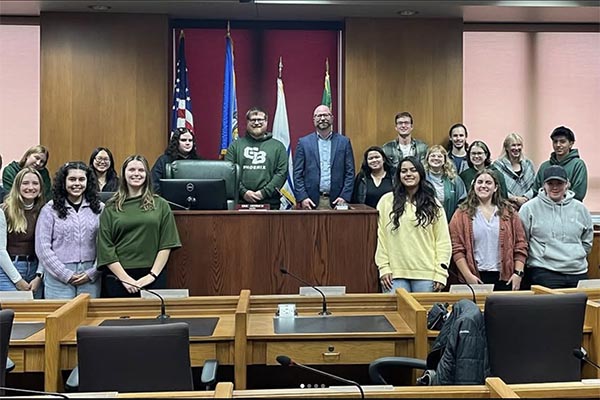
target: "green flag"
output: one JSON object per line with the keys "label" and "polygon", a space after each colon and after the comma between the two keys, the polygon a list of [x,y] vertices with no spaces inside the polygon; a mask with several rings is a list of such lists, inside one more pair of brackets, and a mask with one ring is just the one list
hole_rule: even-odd
{"label": "green flag", "polygon": [[324,89],[321,102],[322,105],[325,105],[332,109],[332,101],[331,90],[329,72],[329,63],[327,58],[326,63],[326,69],[324,85]]}

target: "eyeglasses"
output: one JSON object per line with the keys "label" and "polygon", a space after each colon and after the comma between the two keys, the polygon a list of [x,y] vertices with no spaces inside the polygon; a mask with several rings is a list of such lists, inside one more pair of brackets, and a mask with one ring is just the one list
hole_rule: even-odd
{"label": "eyeglasses", "polygon": [[179,141],[182,142],[193,142],[193,139],[189,138],[180,138]]}
{"label": "eyeglasses", "polygon": [[396,125],[410,125],[412,124],[411,121],[398,121],[397,120]]}
{"label": "eyeglasses", "polygon": [[95,161],[99,162],[100,163],[108,163],[110,162],[110,158],[106,157],[95,157]]}
{"label": "eyeglasses", "polygon": [[487,153],[483,152],[476,152],[474,151],[470,153],[473,156],[483,156]]}
{"label": "eyeglasses", "polygon": [[263,124],[266,120],[267,119],[257,118],[253,118],[248,120],[251,124]]}
{"label": "eyeglasses", "polygon": [[328,113],[324,113],[326,114],[318,114],[314,115],[314,118],[317,119],[328,118],[332,116],[332,114]]}

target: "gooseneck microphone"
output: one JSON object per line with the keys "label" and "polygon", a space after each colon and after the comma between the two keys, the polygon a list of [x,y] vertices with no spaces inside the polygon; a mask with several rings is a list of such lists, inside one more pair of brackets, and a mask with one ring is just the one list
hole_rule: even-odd
{"label": "gooseneck microphone", "polygon": [[323,376],[325,376],[344,383],[355,386],[359,389],[362,400],[365,398],[363,389],[360,384],[354,381],[350,380],[328,373],[293,361],[290,357],[284,355],[280,355],[275,358],[279,364],[285,367],[292,366],[296,366]]}
{"label": "gooseneck microphone", "polygon": [[168,200],[163,197],[162,197],[167,203],[176,207],[177,207],[182,210],[190,210],[190,207],[186,207],[177,203],[173,202]]}
{"label": "gooseneck microphone", "polygon": [[114,275],[110,274],[107,276],[119,282],[136,288],[140,290],[145,291],[159,298],[161,302],[160,310],[160,314],[156,318],[160,320],[166,320],[171,317],[166,313],[166,308],[164,298],[156,292],[136,285],[122,280]]}
{"label": "gooseneck microphone", "polygon": [[0,386],[0,393],[1,395],[2,391],[10,392],[23,393],[28,394],[48,396],[53,396],[66,399],[70,398],[66,395],[61,393],[31,390],[16,388]]}
{"label": "gooseneck microphone", "polygon": [[468,282],[464,276],[462,276],[462,273],[459,275],[451,269],[450,269],[448,265],[444,264],[441,264],[441,267],[447,271],[452,274],[457,278],[459,282],[464,282],[468,287],[472,293],[472,300],[476,305],[476,296],[474,290],[470,284]]}
{"label": "gooseneck microphone", "polygon": [[584,361],[599,370],[600,370],[600,366],[591,360],[587,357],[587,352],[585,349],[581,348],[579,349],[573,349],[573,355],[577,358]]}
{"label": "gooseneck microphone", "polygon": [[285,267],[281,267],[280,272],[285,275],[289,275],[300,282],[304,284],[309,286],[318,292],[322,297],[322,311],[318,314],[321,315],[325,315],[323,316],[331,315],[331,312],[328,311],[327,308],[326,296],[325,295],[322,291],[315,286],[296,275],[288,271]]}

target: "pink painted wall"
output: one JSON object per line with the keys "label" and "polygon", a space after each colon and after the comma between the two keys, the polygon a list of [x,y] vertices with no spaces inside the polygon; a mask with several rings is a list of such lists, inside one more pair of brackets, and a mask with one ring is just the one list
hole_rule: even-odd
{"label": "pink painted wall", "polygon": [[16,159],[20,159],[26,149],[39,143],[40,133],[40,31],[39,26],[19,25],[0,25],[0,153],[3,159],[3,166]]}
{"label": "pink painted wall", "polygon": [[536,167],[548,158],[552,148],[549,135],[556,126],[563,125],[570,127],[575,132],[576,140],[575,146],[588,166],[588,192],[584,202],[591,211],[600,212],[600,159],[597,155],[599,147],[597,136],[600,131],[600,41],[600,33],[464,32],[464,64],[463,119],[469,130],[469,138],[484,140],[490,147],[494,158],[499,155],[504,137],[511,132],[516,132],[525,138],[525,153],[533,160]]}

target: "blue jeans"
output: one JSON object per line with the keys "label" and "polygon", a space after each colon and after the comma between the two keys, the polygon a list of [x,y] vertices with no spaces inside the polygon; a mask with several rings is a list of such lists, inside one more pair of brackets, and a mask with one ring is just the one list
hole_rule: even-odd
{"label": "blue jeans", "polygon": [[[101,281],[98,274],[96,280],[93,282],[89,282],[76,286],[68,283],[64,283],[50,275],[50,273],[46,272],[44,280],[45,294],[45,299],[71,299],[82,293],[89,293],[91,298],[96,298],[100,297]],[[78,263],[69,263],[65,264],[65,268],[72,271],[77,274],[85,272],[85,271],[93,266],[93,261]]]}
{"label": "blue jeans", "polygon": [[389,291],[384,291],[384,293],[395,293],[396,289],[403,288],[409,292],[433,292],[433,288],[434,282],[431,280],[405,279],[396,278],[392,280],[392,289]]}
{"label": "blue jeans", "polygon": [[[31,282],[36,276],[38,265],[38,261],[18,261],[12,263],[21,275],[22,279],[27,282]],[[0,267],[0,291],[16,291],[18,290],[15,285],[8,277]],[[43,297],[43,284],[41,284],[38,290],[33,293],[35,299],[40,299]]]}

